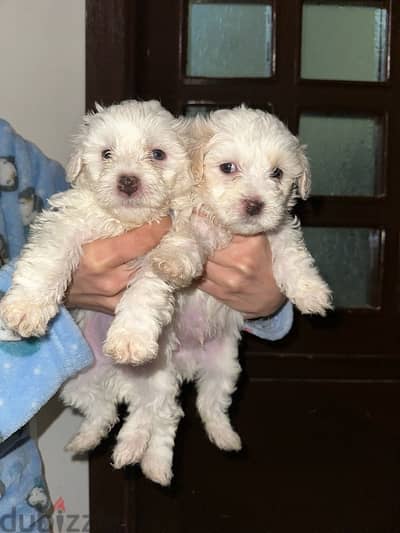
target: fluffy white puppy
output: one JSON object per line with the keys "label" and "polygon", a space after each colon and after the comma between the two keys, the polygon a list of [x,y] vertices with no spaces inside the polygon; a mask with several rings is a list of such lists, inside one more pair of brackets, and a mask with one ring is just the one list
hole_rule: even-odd
{"label": "fluffy white puppy", "polygon": [[[174,210],[176,223],[187,205],[192,185],[187,152],[177,133],[177,121],[155,101],[146,102],[128,101],[105,108],[97,107],[97,112],[85,117],[67,170],[73,188],[51,198],[51,208],[39,215],[32,227],[29,241],[17,263],[11,288],[0,304],[0,316],[6,324],[23,337],[44,334],[49,321],[56,313],[80,258],[83,244],[99,238],[117,235],[151,221],[156,221]],[[117,419],[117,403],[127,403],[128,416],[120,433],[113,457],[116,468],[138,461],[146,448],[146,458],[142,462],[142,467],[147,476],[163,484],[169,483],[175,430],[182,413],[176,401],[178,385],[174,368],[169,363],[173,343],[171,341],[153,364],[138,368],[115,364],[111,358],[99,355],[92,367],[68,382],[61,392],[65,403],[79,410],[85,416],[80,431],[67,447],[76,454],[95,447]],[[146,337],[146,354],[151,353],[150,358],[158,352],[158,339],[163,324],[172,314],[172,287],[153,274],[148,265],[149,254],[139,262],[141,268],[121,299],[107,337],[106,351],[118,360],[140,361],[140,349],[131,350],[131,325],[137,322],[135,342],[140,334]],[[81,312],[78,317],[81,324],[90,324],[91,314]],[[139,309],[151,309],[144,318],[135,314],[136,303]],[[189,251],[188,260],[195,263],[196,248],[193,244],[194,255]]]}
{"label": "fluffy white puppy", "polygon": [[[187,153],[176,132],[176,119],[156,101],[145,102],[128,101],[104,109],[98,106],[97,112],[86,116],[76,141],[76,147],[68,166],[68,177],[73,186],[69,191],[53,196],[50,202],[52,209],[43,212],[32,227],[30,238],[17,263],[11,288],[0,303],[0,315],[6,325],[23,337],[44,335],[49,322],[57,313],[74,270],[79,262],[83,244],[99,238],[114,236],[151,221],[157,221],[173,209],[179,214],[191,185]],[[134,361],[136,353],[130,353],[129,323],[134,319],[131,292],[128,287],[120,303],[106,343],[106,350],[117,359]],[[159,313],[170,306],[167,286],[160,296]],[[146,327],[158,337],[160,325],[152,321],[150,313]],[[147,276],[150,287],[152,275],[143,268],[140,276]],[[151,302],[157,305],[157,293]],[[142,295],[146,299],[151,295]]]}
{"label": "fluffy white puppy", "polygon": [[[16,265],[11,288],[0,303],[0,315],[5,325],[23,337],[44,335],[49,322],[57,313],[74,270],[79,262],[83,244],[99,238],[114,236],[146,223],[157,220],[173,211],[175,224],[180,224],[180,232],[186,243],[191,237],[185,235],[180,219],[187,207],[191,208],[190,195],[192,186],[189,157],[177,131],[177,121],[155,101],[146,102],[129,101],[106,108],[97,107],[97,113],[87,115],[84,119],[67,171],[72,188],[53,197],[50,202],[51,208],[38,216],[31,229],[30,238]],[[182,413],[176,401],[178,386],[175,372],[169,361],[173,345],[172,340],[152,365],[137,370],[117,364],[100,354],[93,367],[67,383],[62,392],[64,402],[78,409],[85,417],[80,431],[68,446],[72,452],[82,452],[95,446],[117,420],[117,403],[127,403],[128,416],[120,433],[113,457],[116,468],[138,461],[146,448],[146,459],[142,459],[142,468],[149,478],[164,484],[169,482],[175,429]],[[158,352],[158,339],[163,325],[173,313],[172,287],[155,276],[149,266],[150,254],[134,265],[141,268],[121,299],[106,339],[105,351],[118,361],[142,362],[140,338],[146,338],[146,358],[153,358]],[[187,254],[188,265],[198,263],[196,246],[193,242]],[[151,310],[144,318],[136,314],[136,307]],[[79,319],[82,324],[90,323],[90,316],[80,313]],[[158,246],[168,245],[168,235]],[[200,273],[193,270],[191,277]]]}
{"label": "fluffy white puppy", "polygon": [[[242,107],[232,110],[222,110],[212,113],[209,119],[181,120],[181,131],[191,153],[195,184],[193,192],[191,226],[188,230],[184,216],[169,235],[166,243],[152,252],[150,261],[158,278],[143,278],[132,287],[140,297],[135,300],[135,313],[140,319],[131,324],[131,332],[138,332],[137,343],[145,359],[147,346],[152,355],[158,331],[142,330],[150,314],[157,324],[173,321],[161,331],[158,358],[140,367],[112,365],[112,373],[98,370],[99,385],[97,395],[89,375],[89,390],[85,391],[87,375],[83,374],[65,386],[64,397],[80,389],[77,406],[89,415],[70,446],[74,450],[93,448],[116,421],[115,397],[128,402],[129,414],[119,434],[113,456],[115,466],[138,463],[147,477],[166,486],[171,481],[174,437],[182,412],[176,401],[181,382],[195,380],[197,388],[197,406],[210,440],[223,450],[240,450],[241,439],[232,427],[227,413],[240,370],[238,359],[238,343],[244,319],[241,314],[194,287],[183,289],[176,294],[176,307],[172,316],[172,306],[162,309],[139,295],[151,293],[153,297],[165,291],[165,280],[173,288],[189,285],[213,251],[226,245],[234,234],[250,235],[264,232],[270,242],[273,256],[273,271],[280,288],[302,312],[324,314],[331,305],[330,289],[321,278],[304,244],[299,224],[289,213],[298,195],[305,198],[309,190],[310,180],[308,163],[300,143],[275,116]],[[110,364],[109,360],[100,357],[99,369]],[[82,398],[87,398],[87,405],[82,409]]]}

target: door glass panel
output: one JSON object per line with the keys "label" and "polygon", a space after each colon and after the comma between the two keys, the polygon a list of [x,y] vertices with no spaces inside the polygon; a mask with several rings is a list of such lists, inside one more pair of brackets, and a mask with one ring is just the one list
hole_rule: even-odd
{"label": "door glass panel", "polygon": [[[225,105],[207,104],[201,103],[203,104],[196,104],[192,103],[185,106],[184,111],[184,115],[190,117],[196,116],[198,114],[206,115],[207,114],[218,109],[227,108],[232,108],[237,106],[231,105]],[[266,103],[265,106],[259,108],[269,113],[273,113],[272,103]]]}
{"label": "door glass panel", "polygon": [[187,105],[185,108],[184,115],[188,117],[193,117],[199,114],[204,115],[208,114],[208,113],[214,109],[209,106],[205,105]]}
{"label": "door glass panel", "polygon": [[300,117],[299,136],[302,142],[307,145],[307,153],[311,163],[312,183],[312,195],[366,196],[378,195],[383,192],[382,168],[383,154],[383,127],[382,122],[378,117],[363,116],[352,116],[326,115],[311,113],[305,113]]}
{"label": "door glass panel", "polygon": [[315,260],[321,273],[333,291],[335,307],[346,308],[376,307],[380,304],[379,293],[379,262],[381,234],[378,230],[359,228],[334,228],[304,227],[304,234],[306,243]]}
{"label": "door glass panel", "polygon": [[388,15],[386,9],[370,6],[352,5],[347,2],[320,2],[306,1],[303,6],[301,64],[301,78],[358,81],[381,81],[387,79],[387,48],[388,36],[387,27]]}
{"label": "door glass panel", "polygon": [[190,0],[189,5],[188,28],[188,40],[186,74],[190,76],[220,78],[249,77],[270,77],[272,70],[272,8],[267,2],[263,4],[233,3],[227,3],[205,0]]}

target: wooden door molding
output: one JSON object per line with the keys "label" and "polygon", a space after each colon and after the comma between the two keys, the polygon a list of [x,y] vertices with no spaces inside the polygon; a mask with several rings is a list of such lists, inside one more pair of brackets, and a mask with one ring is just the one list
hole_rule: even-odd
{"label": "wooden door molding", "polygon": [[107,105],[133,96],[132,91],[135,85],[136,65],[136,1],[124,0],[86,0],[86,109],[93,109],[95,101]]}

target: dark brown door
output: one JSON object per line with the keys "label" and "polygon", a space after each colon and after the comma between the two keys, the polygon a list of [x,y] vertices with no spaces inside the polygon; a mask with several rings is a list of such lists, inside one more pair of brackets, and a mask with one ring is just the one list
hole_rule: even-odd
{"label": "dark brown door", "polygon": [[144,479],[136,468],[114,473],[109,465],[112,439],[93,454],[91,465],[91,520],[93,533],[121,531],[138,533],[333,532],[400,532],[399,496],[400,474],[400,436],[398,410],[400,403],[399,317],[400,225],[397,202],[400,197],[397,156],[400,133],[400,53],[400,6],[388,0],[301,1],[297,0],[174,0],[87,0],[87,107],[97,100],[107,103],[130,97],[157,98],[175,114],[243,103],[274,111],[308,146],[314,178],[314,196],[298,208],[309,246],[334,290],[337,310],[325,319],[296,317],[292,332],[281,342],[267,343],[245,335],[242,348],[243,375],[231,412],[246,447],[239,455],[224,454],[209,444],[193,408],[193,392],[189,387],[182,396],[186,415],[177,438],[174,482],[171,489],[161,489]]}

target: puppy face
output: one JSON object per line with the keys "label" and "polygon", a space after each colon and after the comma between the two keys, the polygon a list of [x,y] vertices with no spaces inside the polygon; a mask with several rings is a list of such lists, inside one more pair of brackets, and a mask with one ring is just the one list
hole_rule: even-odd
{"label": "puppy face", "polygon": [[146,220],[151,218],[155,212],[164,213],[168,210],[172,198],[188,187],[188,159],[185,150],[174,129],[176,124],[175,119],[155,101],[139,102],[131,100],[105,108],[97,107],[97,113],[86,116],[77,140],[77,146],[68,166],[68,174],[70,181],[93,191],[99,204],[123,220]]}
{"label": "puppy face", "polygon": [[243,106],[232,110],[220,110],[213,113],[206,119],[200,117],[195,119],[191,129],[194,139],[193,171],[195,175],[201,201],[212,210],[221,223],[234,233],[243,234],[253,234],[264,231],[271,231],[278,226],[296,198],[296,186],[303,199],[307,195],[309,184],[309,169],[306,157],[299,142],[277,118],[261,111],[248,109]]}

